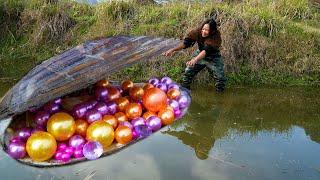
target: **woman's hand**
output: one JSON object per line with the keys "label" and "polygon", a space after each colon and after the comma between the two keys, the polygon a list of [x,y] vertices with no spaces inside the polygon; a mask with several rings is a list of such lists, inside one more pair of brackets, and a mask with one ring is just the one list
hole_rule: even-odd
{"label": "woman's hand", "polygon": [[187,66],[194,66],[196,64],[197,60],[195,58],[191,60],[186,63]]}
{"label": "woman's hand", "polygon": [[163,53],[162,55],[166,56],[167,57],[171,57],[174,53],[175,52],[174,49],[169,49],[169,50]]}

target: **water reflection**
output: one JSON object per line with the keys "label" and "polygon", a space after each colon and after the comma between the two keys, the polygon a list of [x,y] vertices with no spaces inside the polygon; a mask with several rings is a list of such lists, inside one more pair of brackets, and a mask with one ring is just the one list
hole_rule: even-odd
{"label": "water reflection", "polygon": [[[320,161],[319,157],[320,147],[320,110],[320,101],[317,89],[299,88],[229,88],[224,94],[215,94],[212,90],[201,88],[192,93],[193,101],[187,115],[180,120],[145,139],[115,154],[93,161],[55,168],[49,168],[45,170],[20,164],[9,157],[2,151],[0,151],[0,167],[1,179],[107,179],[158,179],[224,179],[228,180],[237,179],[251,180],[260,179],[286,179],[295,180],[320,178]],[[7,171],[15,168],[15,172]]]}
{"label": "water reflection", "polygon": [[171,128],[167,131],[165,133],[176,137],[184,143],[194,149],[194,151],[197,157],[202,160],[207,159],[209,152],[214,145],[216,138],[223,136],[219,134],[214,130],[217,122],[220,115],[221,107],[217,107],[211,110],[204,108],[200,111],[199,110],[200,105],[196,101],[192,103],[190,109],[188,119],[183,125],[184,128],[177,131]]}
{"label": "water reflection", "polygon": [[[272,132],[278,135],[290,133],[293,127],[297,126],[303,128],[312,141],[320,143],[320,118],[319,114],[320,101],[313,89],[308,89],[304,90],[298,88],[284,89],[267,89],[240,88],[231,90],[224,94],[216,94],[207,89],[202,89],[192,92],[193,101],[188,114],[183,121],[176,123],[164,133],[175,137],[185,144],[194,149],[195,155],[202,160],[207,159],[211,149],[213,148],[216,141],[224,137],[230,136],[231,132],[236,132],[237,136],[247,133],[254,137],[259,133],[264,132]],[[210,93],[214,94],[208,95]]]}

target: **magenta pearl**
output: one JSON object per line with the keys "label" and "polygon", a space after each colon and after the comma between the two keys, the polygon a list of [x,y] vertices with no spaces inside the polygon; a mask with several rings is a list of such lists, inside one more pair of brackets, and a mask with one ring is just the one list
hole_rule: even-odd
{"label": "magenta pearl", "polygon": [[67,153],[62,153],[61,158],[60,160],[64,162],[66,162],[70,161],[71,157],[71,155]]}
{"label": "magenta pearl", "polygon": [[76,158],[80,158],[84,156],[83,153],[82,147],[81,149],[76,149],[74,152],[73,156]]}
{"label": "magenta pearl", "polygon": [[11,138],[10,141],[11,142],[13,143],[18,142],[23,142],[19,136],[15,136]]}
{"label": "magenta pearl", "polygon": [[137,139],[139,135],[134,129],[132,132],[132,137],[133,139]]}
{"label": "magenta pearl", "polygon": [[27,140],[31,135],[31,130],[32,132],[31,128],[25,127],[26,128],[21,128],[20,131],[19,129],[17,133],[18,135],[22,141],[27,141]]}
{"label": "magenta pearl", "polygon": [[74,154],[74,148],[72,147],[68,147],[63,151],[66,153],[72,155]]}
{"label": "magenta pearl", "polygon": [[7,151],[10,156],[15,159],[17,159],[24,158],[26,155],[26,150],[25,143],[21,141],[16,141],[18,142],[12,142],[9,144],[8,149]]}
{"label": "magenta pearl", "polygon": [[175,118],[180,118],[182,114],[181,110],[179,109],[175,110],[174,109],[174,114]]}
{"label": "magenta pearl", "polygon": [[65,152],[61,151],[58,150],[55,154],[55,156],[54,156],[56,160],[62,160],[62,154]]}
{"label": "magenta pearl", "polygon": [[64,143],[59,143],[58,146],[58,150],[65,151],[65,150],[67,147],[68,146]]}

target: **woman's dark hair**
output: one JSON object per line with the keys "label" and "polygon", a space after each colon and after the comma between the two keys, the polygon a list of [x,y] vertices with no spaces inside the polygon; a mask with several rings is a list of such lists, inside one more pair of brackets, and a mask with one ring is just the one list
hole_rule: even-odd
{"label": "woman's dark hair", "polygon": [[203,22],[201,26],[201,30],[205,24],[209,24],[210,31],[209,29],[209,35],[214,35],[216,33],[217,29],[217,25],[216,21],[212,18],[210,19],[208,19]]}

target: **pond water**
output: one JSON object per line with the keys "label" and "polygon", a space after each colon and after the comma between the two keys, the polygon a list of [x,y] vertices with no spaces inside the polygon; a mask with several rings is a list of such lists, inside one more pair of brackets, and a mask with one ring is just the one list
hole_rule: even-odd
{"label": "pond water", "polygon": [[115,154],[93,161],[84,162],[69,166],[43,169],[31,167],[21,164],[10,158],[2,151],[0,151],[0,169],[1,179],[110,179],[216,179],[222,180],[243,179],[288,179],[292,180],[299,179],[320,179],[320,105],[319,90],[311,88],[262,88],[234,87],[228,89],[221,95],[208,88],[199,88],[192,91],[193,100],[189,110],[184,118],[165,128],[145,139]]}

